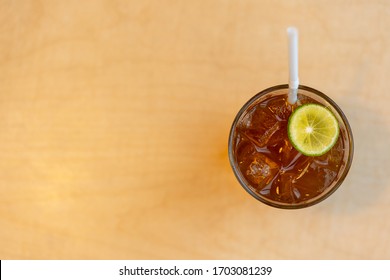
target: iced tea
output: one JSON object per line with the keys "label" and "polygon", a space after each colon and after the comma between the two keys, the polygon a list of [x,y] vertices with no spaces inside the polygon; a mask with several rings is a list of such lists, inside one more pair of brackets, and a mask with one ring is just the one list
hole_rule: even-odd
{"label": "iced tea", "polygon": [[[351,130],[347,120],[341,110],[329,97],[314,89],[300,85],[298,93],[298,100],[296,104],[292,105],[287,102],[288,85],[281,85],[266,90],[260,93],[247,102],[237,115],[232,127],[229,140],[229,153],[230,161],[237,178],[248,192],[261,201],[272,206],[283,208],[300,208],[315,204],[327,197],[337,189],[347,174],[351,164],[353,152],[353,142]],[[340,132],[336,143],[326,154],[319,156],[305,156],[292,146],[287,135],[287,126],[289,117],[295,108],[306,103],[316,103],[325,106],[333,112],[339,122]]]}

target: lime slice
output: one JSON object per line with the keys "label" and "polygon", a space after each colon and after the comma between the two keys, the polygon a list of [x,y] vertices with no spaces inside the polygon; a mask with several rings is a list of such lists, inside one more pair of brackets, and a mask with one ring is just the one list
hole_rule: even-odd
{"label": "lime slice", "polygon": [[322,105],[314,104],[306,104],[297,108],[290,117],[288,123],[288,136],[295,149],[307,156],[319,156],[324,154],[330,150],[337,141],[339,134],[339,126],[336,118],[331,111]]}

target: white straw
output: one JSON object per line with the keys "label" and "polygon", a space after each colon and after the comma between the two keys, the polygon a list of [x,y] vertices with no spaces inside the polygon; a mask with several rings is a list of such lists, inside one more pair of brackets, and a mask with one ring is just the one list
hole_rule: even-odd
{"label": "white straw", "polygon": [[290,104],[294,104],[297,100],[297,93],[299,84],[298,71],[298,32],[296,28],[294,27],[288,27],[287,29],[289,45],[289,88],[288,101]]}

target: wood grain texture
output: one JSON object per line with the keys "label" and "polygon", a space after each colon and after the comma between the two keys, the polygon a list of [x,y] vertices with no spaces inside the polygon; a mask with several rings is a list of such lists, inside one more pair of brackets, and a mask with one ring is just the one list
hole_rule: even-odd
{"label": "wood grain texture", "polygon": [[[390,69],[390,1],[254,1],[223,0],[217,1],[108,1],[2,1],[0,8],[0,259],[390,259],[390,182],[389,178],[390,98],[388,80]],[[311,208],[295,211],[273,209],[256,201],[239,186],[228,163],[227,140],[230,126],[237,111],[254,94],[267,87],[287,82],[287,39],[285,30],[288,25],[296,25],[300,32],[300,78],[302,83],[325,92],[337,102],[350,120],[355,140],[355,155],[351,171],[341,188],[327,200]]]}

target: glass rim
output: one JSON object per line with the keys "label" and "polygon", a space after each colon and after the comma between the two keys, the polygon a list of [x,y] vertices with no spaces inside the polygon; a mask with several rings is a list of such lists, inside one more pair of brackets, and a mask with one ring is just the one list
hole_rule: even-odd
{"label": "glass rim", "polygon": [[243,188],[252,196],[258,200],[272,207],[283,209],[299,209],[308,207],[316,204],[324,200],[334,193],[341,185],[349,172],[352,162],[354,151],[354,144],[352,130],[348,121],[345,115],[339,106],[327,95],[313,88],[303,85],[299,85],[299,89],[315,94],[330,104],[338,114],[343,123],[348,136],[346,142],[348,143],[349,149],[348,157],[345,162],[345,167],[340,177],[335,180],[337,180],[334,186],[324,194],[322,193],[308,201],[306,201],[296,204],[291,204],[270,200],[269,200],[254,192],[243,179],[240,175],[241,173],[235,160],[233,150],[233,146],[235,133],[235,129],[243,113],[257,100],[268,93],[289,88],[287,84],[281,84],[264,89],[249,99],[241,108],[236,115],[230,130],[228,144],[228,152],[230,164],[237,179]]}

